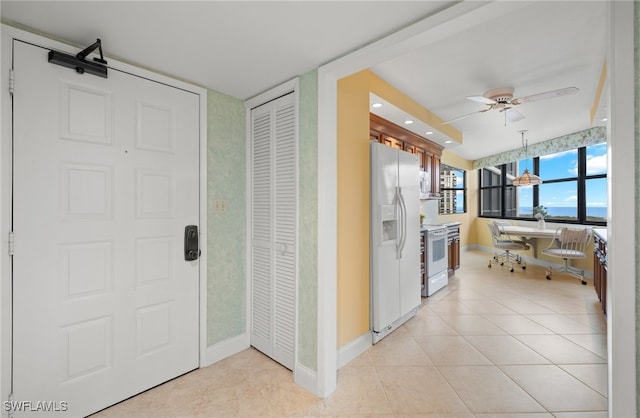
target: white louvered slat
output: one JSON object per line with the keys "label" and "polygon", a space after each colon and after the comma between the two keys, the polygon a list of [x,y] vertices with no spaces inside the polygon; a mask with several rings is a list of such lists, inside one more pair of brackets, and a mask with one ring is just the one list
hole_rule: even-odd
{"label": "white louvered slat", "polygon": [[257,336],[267,341],[271,341],[271,323],[272,311],[271,307],[272,303],[271,282],[271,264],[272,258],[269,249],[265,248],[254,247],[252,265],[253,288],[252,297],[252,310],[253,314],[252,323],[252,333]]}
{"label": "white louvered slat", "polygon": [[295,310],[296,248],[296,225],[297,221],[296,194],[297,177],[296,162],[296,141],[295,108],[293,102],[278,109],[275,116],[276,121],[275,132],[275,199],[277,203],[275,210],[275,241],[280,244],[277,249],[284,245],[284,251],[277,252],[275,262],[275,300],[274,313],[275,317],[274,344],[275,356],[282,358],[286,362],[293,362],[295,346]]}
{"label": "white louvered slat", "polygon": [[268,112],[254,118],[253,125],[253,150],[252,203],[252,231],[253,239],[267,242],[271,242],[271,232],[272,228],[271,221],[271,207],[272,193],[271,186],[272,182],[271,175],[271,117]]}
{"label": "white louvered slat", "polygon": [[251,276],[252,282],[251,313],[251,342],[257,349],[270,353],[273,338],[272,325],[273,310],[272,276],[273,267],[272,246],[272,224],[271,155],[271,117],[269,113],[254,115],[252,123],[252,193],[251,201],[252,215],[252,245]]}
{"label": "white louvered slat", "polygon": [[297,144],[296,108],[293,94],[289,94],[252,110],[252,243],[252,315],[251,344],[290,369],[294,367],[296,320],[297,247]]}

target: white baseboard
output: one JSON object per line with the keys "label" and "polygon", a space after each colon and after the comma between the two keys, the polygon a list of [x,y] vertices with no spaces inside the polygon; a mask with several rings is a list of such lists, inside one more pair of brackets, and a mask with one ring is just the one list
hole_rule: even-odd
{"label": "white baseboard", "polygon": [[201,367],[206,367],[242,351],[250,347],[250,340],[249,335],[245,333],[228,339],[207,348],[206,358],[204,364],[201,364]]}
{"label": "white baseboard", "polygon": [[318,396],[317,372],[312,370],[305,366],[299,363],[297,363],[295,367],[294,374],[294,382],[303,388],[316,396]]}
{"label": "white baseboard", "polygon": [[372,345],[372,336],[370,330],[364,334],[360,336],[341,347],[338,351],[337,367],[339,369],[343,367],[351,361],[369,349]]}

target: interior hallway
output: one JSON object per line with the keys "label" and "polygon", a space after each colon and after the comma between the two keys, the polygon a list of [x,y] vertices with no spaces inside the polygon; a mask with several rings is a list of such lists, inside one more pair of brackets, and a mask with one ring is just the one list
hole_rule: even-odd
{"label": "interior hallway", "polygon": [[340,370],[337,391],[325,399],[318,399],[293,383],[291,372],[254,350],[249,349],[209,367],[192,372],[96,414],[95,418],[122,417],[307,416],[410,416],[460,418],[487,417],[514,418],[605,418],[607,414],[607,366],[606,323],[591,280],[585,287],[572,277],[557,273],[550,282],[545,279],[544,269],[531,265],[512,273],[504,266],[487,267],[490,254],[476,251],[462,253],[462,266],[450,280],[450,285],[429,298],[423,298],[423,305],[418,314],[399,329]]}

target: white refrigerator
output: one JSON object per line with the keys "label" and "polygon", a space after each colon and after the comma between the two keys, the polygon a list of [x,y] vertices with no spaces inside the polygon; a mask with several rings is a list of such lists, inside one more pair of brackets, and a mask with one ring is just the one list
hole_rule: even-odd
{"label": "white refrigerator", "polygon": [[419,208],[420,178],[418,156],[404,151],[398,150],[376,142],[371,142],[371,215],[370,219],[371,265],[371,325],[374,345],[383,338],[416,314],[421,303],[420,260],[419,247],[420,233]]}

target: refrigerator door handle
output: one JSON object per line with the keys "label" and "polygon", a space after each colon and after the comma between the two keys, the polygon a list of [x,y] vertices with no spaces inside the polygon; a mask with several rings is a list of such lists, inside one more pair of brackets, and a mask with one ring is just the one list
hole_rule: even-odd
{"label": "refrigerator door handle", "polygon": [[402,258],[402,252],[404,249],[406,243],[407,215],[406,204],[400,187],[397,188],[401,212],[401,235],[399,243],[398,258]]}
{"label": "refrigerator door handle", "polygon": [[397,231],[396,237],[396,259],[400,259],[401,255],[402,235],[403,227],[402,229],[403,216],[402,212],[401,199],[399,187],[395,186],[395,195],[394,199],[397,213],[396,217],[397,221],[396,227]]}

